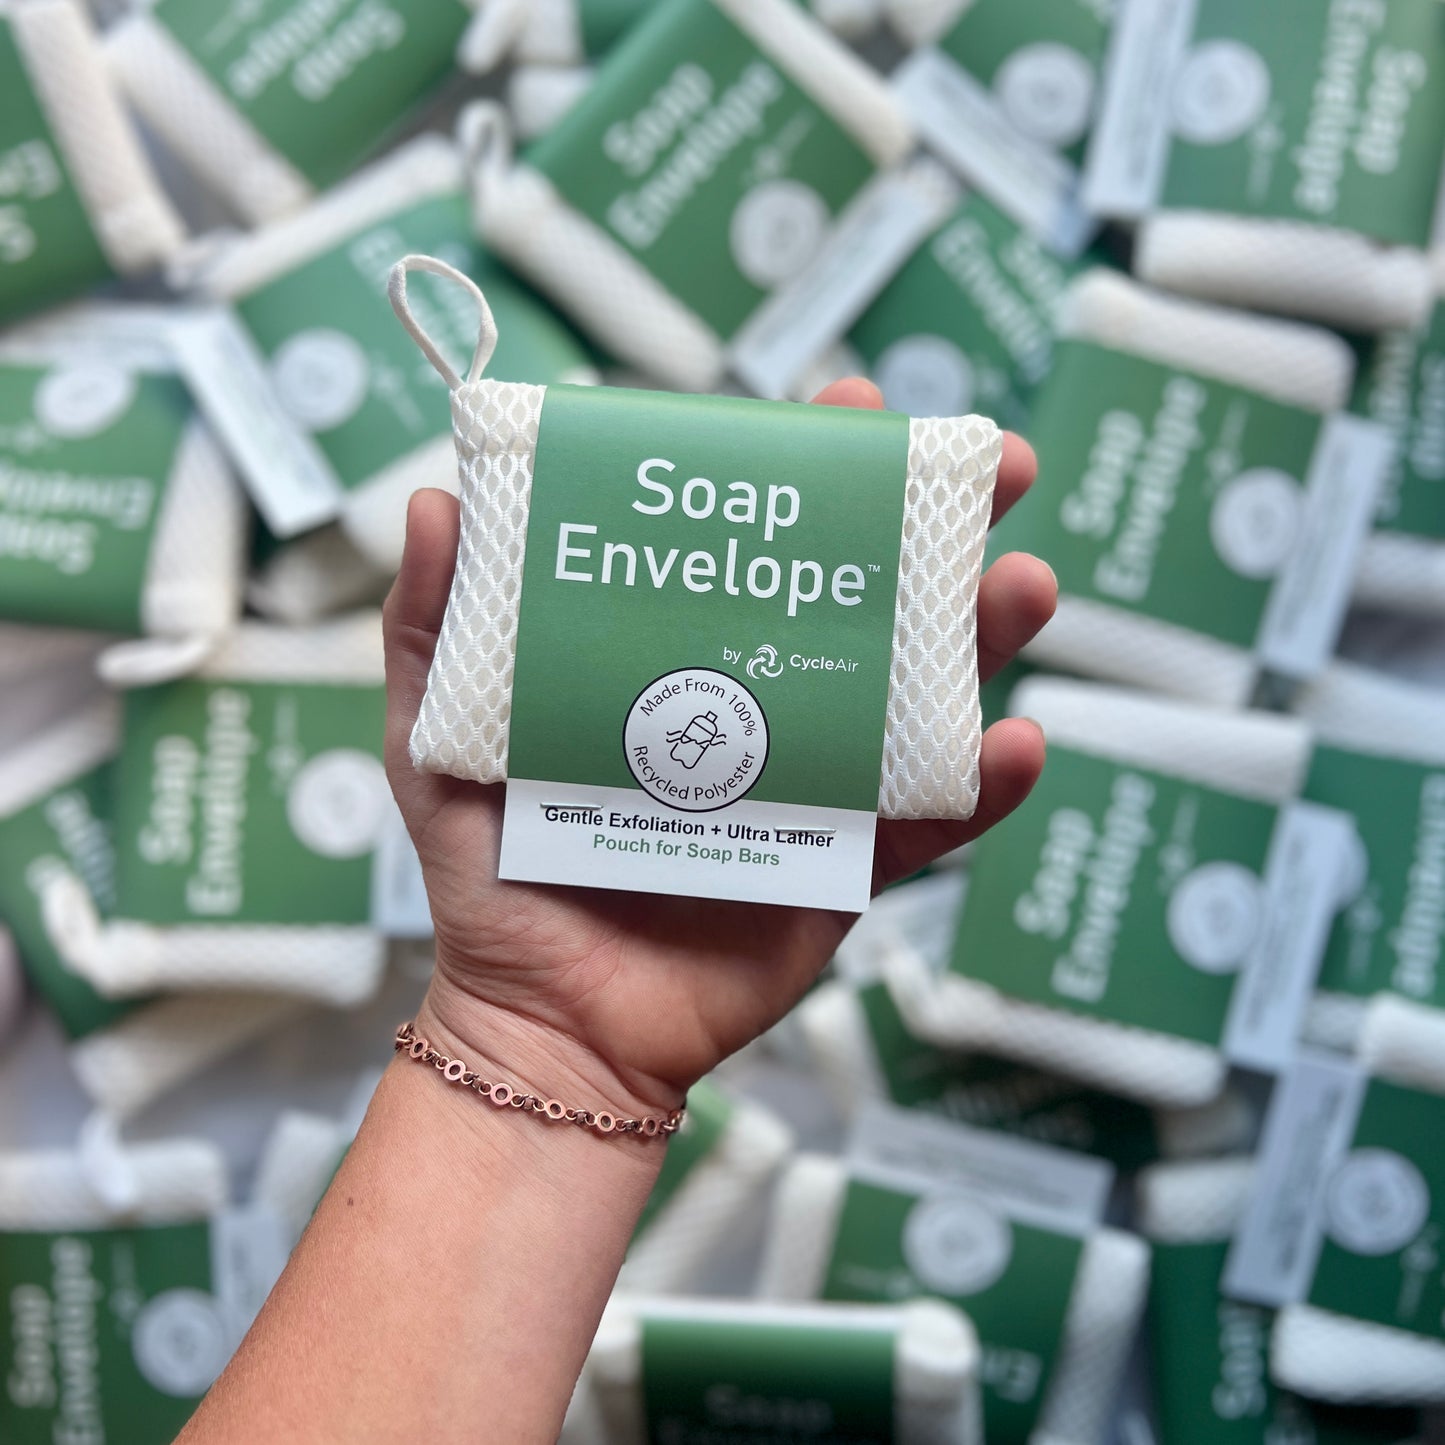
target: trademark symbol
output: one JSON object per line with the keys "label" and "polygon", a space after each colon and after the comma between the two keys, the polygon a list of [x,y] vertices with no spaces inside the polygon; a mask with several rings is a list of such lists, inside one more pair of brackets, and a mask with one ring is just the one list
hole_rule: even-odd
{"label": "trademark symbol", "polygon": [[868,564],[868,572],[875,574],[881,573],[881,564]]}

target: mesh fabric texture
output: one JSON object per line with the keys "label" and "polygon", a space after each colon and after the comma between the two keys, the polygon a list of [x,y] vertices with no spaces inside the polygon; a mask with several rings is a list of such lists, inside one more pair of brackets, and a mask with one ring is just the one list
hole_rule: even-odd
{"label": "mesh fabric texture", "polygon": [[1356,576],[1353,600],[1358,607],[1436,618],[1445,617],[1445,542],[1404,533],[1377,530],[1364,543]]}
{"label": "mesh fabric texture", "polygon": [[1370,1322],[1352,1319],[1308,1305],[1289,1305],[1280,1310],[1274,1321],[1270,1358],[1271,1375],[1277,1384],[1306,1397],[1342,1404],[1425,1404],[1445,1402],[1445,1342]]}

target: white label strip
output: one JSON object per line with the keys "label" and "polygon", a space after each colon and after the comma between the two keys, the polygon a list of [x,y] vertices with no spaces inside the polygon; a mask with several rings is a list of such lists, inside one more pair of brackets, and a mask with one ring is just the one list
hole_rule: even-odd
{"label": "white label strip", "polygon": [[862,985],[883,977],[887,957],[903,948],[924,960],[930,970],[940,970],[948,959],[966,887],[966,874],[959,868],[892,889],[878,896],[837,949],[833,965],[842,977]]}
{"label": "white label strip", "polygon": [[743,800],[714,813],[673,810],[640,790],[508,779],[499,871],[502,879],[810,907],[861,914],[868,906],[871,893],[876,813]]}
{"label": "white label strip", "polygon": [[1252,949],[1233,992],[1223,1045],[1226,1056],[1241,1067],[1267,1073],[1281,1073],[1291,1064],[1341,897],[1340,884],[1351,856],[1356,831],[1352,817],[1338,810],[1313,804],[1294,804],[1282,810],[1272,839],[1264,879],[1263,917]]}
{"label": "white label strip", "polygon": [[1394,457],[1394,442],[1385,426],[1352,415],[1336,414],[1325,419],[1310,466],[1303,513],[1297,528],[1297,542],[1272,588],[1261,624],[1257,651],[1263,665],[1290,678],[1305,680],[1320,672],[1334,654],[1354,586],[1360,555],[1373,524],[1379,493]]}
{"label": "white label strip", "polygon": [[1096,223],[1078,203],[1079,177],[1073,166],[1056,153],[1017,131],[991,93],[943,51],[928,47],[916,52],[897,69],[891,83],[894,95],[926,143],[966,179],[1044,245],[1066,258],[1078,257],[1097,229]]}
{"label": "white label strip", "polygon": [[974,1194],[1021,1223],[1058,1233],[1085,1236],[1102,1222],[1114,1181],[1114,1168],[1102,1160],[876,1102],[861,1109],[848,1142],[847,1161],[852,1177],[875,1185],[921,1193],[955,1190]]}
{"label": "white label strip", "polygon": [[1323,1239],[1322,1201],[1325,1187],[1353,1137],[1369,1079],[1351,1062],[1319,1055],[1303,1055],[1276,1087],[1257,1159],[1249,1204],[1230,1251],[1222,1283],[1225,1295],[1275,1309],[1306,1299]]}
{"label": "white label strip", "polygon": [[372,924],[384,937],[395,939],[424,940],[433,937],[433,922],[419,859],[398,809],[390,807],[373,854],[372,894]]}
{"label": "white label strip", "polygon": [[1171,118],[1176,76],[1195,29],[1198,0],[1124,0],[1115,22],[1103,80],[1104,100],[1094,128],[1085,166],[1081,195],[1083,205],[1093,214],[1118,220],[1138,220],[1154,208],[1162,191],[1172,139]]}
{"label": "white label strip", "polygon": [[341,512],[345,491],[312,437],[288,421],[259,350],[231,312],[221,308],[198,313],[173,329],[173,341],[180,366],[196,399],[240,470],[243,481],[274,536],[285,539],[335,519]]}
{"label": "white label strip", "polygon": [[798,278],[762,304],[737,333],[728,349],[731,369],[758,395],[779,400],[788,397],[801,374],[842,337],[954,207],[958,199],[957,190],[941,180],[938,168],[908,168],[876,176],[841,214],[819,258]]}
{"label": "white label strip", "polygon": [[246,1333],[288,1260],[286,1228],[278,1215],[264,1207],[255,1205],[227,1210],[212,1218],[210,1231],[212,1286],[234,1348]]}

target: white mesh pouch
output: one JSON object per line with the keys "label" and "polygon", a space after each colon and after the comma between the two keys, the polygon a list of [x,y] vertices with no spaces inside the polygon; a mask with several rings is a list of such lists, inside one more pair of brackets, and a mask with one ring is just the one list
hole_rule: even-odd
{"label": "white mesh pouch", "polygon": [[329,525],[285,545],[251,577],[246,590],[247,602],[264,618],[294,626],[308,626],[346,610],[380,602],[391,580],[390,574],[361,553],[339,526]]}
{"label": "white mesh pouch", "polygon": [[289,1243],[299,1240],[350,1145],[353,1135],[342,1123],[327,1116],[289,1109],[280,1115],[267,1138],[258,1166],[252,1193],[253,1202],[267,1206],[279,1216],[286,1226]]}
{"label": "white mesh pouch", "polygon": [[[1038,1420],[1030,1437],[1031,1445],[1099,1445],[1115,1408],[1120,1384],[1145,1306],[1148,1277],[1148,1252],[1139,1239],[1119,1231],[1099,1228],[1085,1240],[1055,1362]],[[760,1274],[759,1293],[770,1299],[797,1301],[816,1299],[822,1291],[848,1186],[847,1169],[841,1161],[817,1155],[803,1155],[788,1168],[776,1194],[771,1229]]]}
{"label": "white mesh pouch", "polygon": [[42,107],[103,252],[116,272],[128,277],[160,264],[181,245],[184,235],[181,223],[155,178],[127,116],[115,94],[88,17],[77,0],[5,0],[0,5],[0,22],[10,26]]}
{"label": "white mesh pouch", "polygon": [[[506,780],[511,693],[530,492],[545,389],[479,379],[495,344],[495,327],[482,295],[466,278],[431,258],[409,257],[393,272],[393,299],[400,316],[451,386],[462,495],[462,538],[452,592],[410,749],[417,768],[490,784]],[[1002,451],[1002,434],[991,421],[970,417],[912,421],[892,667],[879,798],[879,814],[888,819],[969,818],[977,805],[981,724],[976,661],[977,592],[994,485]],[[417,326],[406,305],[407,268],[431,270],[471,289],[483,315],[482,340],[464,383]]]}
{"label": "white mesh pouch", "polygon": [[743,1332],[758,1326],[780,1326],[770,1350],[787,1352],[792,1339],[806,1352],[811,1352],[804,1337],[810,1328],[871,1326],[895,1332],[894,1361],[893,1439],[900,1445],[982,1445],[978,1390],[980,1351],[972,1326],[960,1312],[935,1301],[919,1301],[900,1308],[736,1302],[705,1299],[660,1299],[618,1294],[609,1302],[589,1355],[585,1376],[603,1427],[605,1445],[649,1445],[653,1438],[648,1429],[643,1376],[643,1324],[646,1319],[678,1318],[705,1321],[724,1333],[730,1325]]}
{"label": "white mesh pouch", "polygon": [[[84,889],[59,886],[46,897],[47,925],[63,957],[101,992],[111,997],[132,996],[160,990],[244,990],[306,998],[339,1006],[353,1006],[371,997],[380,983],[386,960],[385,941],[369,926],[349,924],[325,925],[206,924],[157,925],[119,918],[102,921]],[[379,617],[363,612],[313,629],[286,629],[259,623],[243,623],[197,674],[207,680],[381,685],[383,674]]]}
{"label": "white mesh pouch", "polygon": [[[1193,1108],[1217,1101],[1225,1085],[1229,1066],[1218,1048],[1150,1030],[1009,998],[993,986],[952,972],[936,973],[918,959],[900,954],[890,968],[889,981],[910,1027],[921,1036],[947,1046],[1000,1054],[1164,1109]],[[1098,685],[1034,677],[1015,690],[1009,710],[1040,721],[1051,743],[1127,765],[1142,767],[1276,806],[1298,797],[1309,763],[1311,738],[1300,721],[1257,713],[1233,715]]]}

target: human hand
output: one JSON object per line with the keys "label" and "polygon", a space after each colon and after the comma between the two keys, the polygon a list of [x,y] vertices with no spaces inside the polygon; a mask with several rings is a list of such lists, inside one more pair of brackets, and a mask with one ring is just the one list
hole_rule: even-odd
{"label": "human hand", "polygon": [[[809,909],[497,881],[504,788],[414,771],[407,750],[446,607],[459,542],[459,504],[445,492],[427,489],[411,499],[404,561],[384,610],[388,696],[386,751],[389,778],[420,856],[436,926],[437,968],[417,1028],[442,1049],[533,1092],[624,1115],[665,1112],[677,1105],[691,1084],[780,1019],[808,989],[854,921],[854,916]],[[969,822],[879,822],[874,889],[907,876],[997,824],[1027,797],[1044,765],[1044,738],[1034,723],[1012,719],[993,726],[983,738],[979,810]],[[1052,616],[1058,592],[1053,573],[1037,558],[1012,553],[995,562],[981,581],[978,605],[979,668],[985,681],[1009,662]],[[992,515],[996,523],[1032,486],[1037,464],[1025,442],[1008,435]],[[845,380],[822,392],[817,403],[882,409],[881,396],[869,382]]]}

